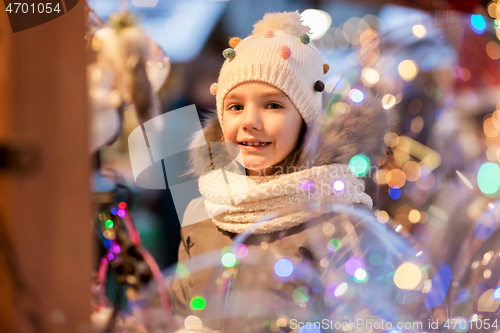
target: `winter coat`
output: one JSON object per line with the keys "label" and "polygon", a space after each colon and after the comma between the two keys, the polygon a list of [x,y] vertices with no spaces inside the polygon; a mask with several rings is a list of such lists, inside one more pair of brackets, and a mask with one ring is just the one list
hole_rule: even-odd
{"label": "winter coat", "polygon": [[[184,215],[176,280],[169,290],[175,312],[185,316],[194,315],[201,319],[204,326],[220,332],[264,332],[297,331],[303,326],[302,332],[315,332],[314,325],[323,332],[336,331],[374,321],[384,320],[386,324],[409,312],[411,307],[406,301],[409,295],[416,299],[420,296],[411,291],[400,290],[394,285],[393,276],[395,268],[410,258],[415,259],[415,250],[388,225],[379,223],[369,208],[359,205],[337,205],[332,212],[283,231],[265,234],[235,234],[219,229],[204,211],[203,200],[201,196],[190,203]],[[362,107],[353,106],[348,114],[339,114],[306,147],[303,160],[313,159],[316,165],[347,163],[354,155],[364,153],[375,159],[384,148],[383,137],[387,129],[386,117],[380,107],[372,107],[368,103]],[[204,138],[208,142],[217,142],[222,134],[217,117],[210,117],[204,128]],[[200,175],[211,166],[193,150],[191,157],[192,173]],[[189,220],[203,215],[207,218],[192,225]],[[358,327],[362,331],[368,330]]]}

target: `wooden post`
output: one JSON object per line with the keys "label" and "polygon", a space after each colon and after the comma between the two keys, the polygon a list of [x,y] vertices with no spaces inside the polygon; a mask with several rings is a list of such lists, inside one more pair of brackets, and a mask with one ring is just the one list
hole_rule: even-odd
{"label": "wooden post", "polygon": [[[13,34],[10,29],[3,2],[0,6],[0,139],[27,140],[39,149],[41,159],[37,163],[37,169],[30,174],[4,173],[0,174],[0,214],[7,224],[17,257],[16,265],[28,289],[24,294],[14,288],[14,283],[5,284],[8,276],[4,265],[0,266],[0,292],[3,299],[0,306],[0,323],[3,332],[34,332],[33,326],[41,327],[44,332],[90,332],[90,294],[92,249],[91,236],[91,209],[89,183],[90,163],[88,153],[88,112],[85,76],[85,42],[84,1],[80,1],[77,6],[57,19],[36,27]],[[14,306],[14,301],[21,305],[18,311]],[[2,295],[13,293],[13,299]],[[37,324],[27,316],[41,321]]]}

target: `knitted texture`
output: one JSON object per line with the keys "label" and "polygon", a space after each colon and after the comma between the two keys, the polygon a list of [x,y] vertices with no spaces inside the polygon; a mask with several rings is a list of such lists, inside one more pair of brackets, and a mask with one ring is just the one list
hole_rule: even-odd
{"label": "knitted texture", "polygon": [[[235,47],[235,57],[231,59],[226,59],[220,71],[216,99],[218,117],[222,128],[223,110],[223,102],[227,93],[241,83],[254,81],[267,83],[279,89],[288,96],[304,120],[308,124],[322,112],[322,105],[321,94],[313,89],[316,81],[323,80],[323,65],[321,53],[310,43],[306,45],[300,41],[300,34],[308,32],[309,28],[300,24],[300,16],[298,12],[278,13],[266,14],[263,19],[255,24],[253,34],[242,40]],[[291,50],[291,55],[286,60],[280,53],[280,48],[283,44]],[[271,37],[266,37],[264,32],[270,29],[273,33]]]}
{"label": "knitted texture", "polygon": [[[287,229],[332,211],[331,205],[312,205],[309,209],[296,211],[292,208],[318,199],[329,203],[362,204],[372,209],[372,200],[364,191],[364,182],[353,174],[347,164],[329,164],[331,165],[318,166],[292,173],[269,176],[247,176],[220,169],[209,173],[199,178],[198,182],[200,191],[205,199],[205,207],[209,216],[216,225],[223,230],[235,233],[242,233],[253,223],[263,223],[253,232],[257,234],[270,233]],[[335,181],[340,181],[343,186],[336,187],[337,191],[332,186]]]}

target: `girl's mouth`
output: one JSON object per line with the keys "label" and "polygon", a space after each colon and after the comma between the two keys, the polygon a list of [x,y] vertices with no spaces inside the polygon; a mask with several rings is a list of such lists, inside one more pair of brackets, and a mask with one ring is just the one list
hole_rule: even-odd
{"label": "girl's mouth", "polygon": [[243,151],[251,152],[255,152],[266,149],[271,143],[272,142],[239,142],[239,145]]}
{"label": "girl's mouth", "polygon": [[264,147],[272,143],[270,142],[239,142],[239,145],[251,147]]}

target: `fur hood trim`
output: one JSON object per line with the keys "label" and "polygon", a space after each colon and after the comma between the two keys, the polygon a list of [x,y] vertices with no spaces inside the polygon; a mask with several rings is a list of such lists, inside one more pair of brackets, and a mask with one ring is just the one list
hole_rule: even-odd
{"label": "fur hood trim", "polygon": [[[333,117],[326,115],[308,126],[299,165],[308,167],[326,165],[336,163],[348,163],[353,156],[360,154],[368,155],[373,164],[378,165],[378,159],[385,157],[386,145],[384,141],[384,136],[389,130],[389,121],[390,113],[382,108],[381,99],[375,96],[368,96],[362,104],[350,104],[350,111],[346,113],[337,112]],[[211,171],[229,164],[232,160],[229,154],[218,149],[212,149],[211,156],[207,153],[206,144],[210,147],[211,143],[223,141],[223,134],[216,112],[211,112],[203,124],[203,130],[196,133],[190,146],[189,155],[189,167],[185,175],[198,177]]]}

